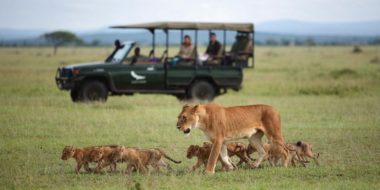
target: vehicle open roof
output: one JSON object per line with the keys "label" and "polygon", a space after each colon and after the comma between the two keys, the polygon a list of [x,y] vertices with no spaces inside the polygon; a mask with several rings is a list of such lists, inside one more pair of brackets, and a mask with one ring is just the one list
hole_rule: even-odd
{"label": "vehicle open roof", "polygon": [[187,29],[208,30],[231,30],[243,32],[253,32],[254,28],[252,23],[223,23],[203,22],[154,22],[150,23],[132,24],[125,25],[111,26],[111,28],[133,29],[146,29],[150,30],[161,29]]}

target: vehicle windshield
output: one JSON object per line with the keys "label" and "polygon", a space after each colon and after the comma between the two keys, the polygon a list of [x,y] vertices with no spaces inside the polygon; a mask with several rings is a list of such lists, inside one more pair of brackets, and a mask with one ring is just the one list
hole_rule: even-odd
{"label": "vehicle windshield", "polygon": [[117,49],[109,59],[107,59],[107,62],[114,63],[120,63],[124,59],[126,55],[129,51],[132,45],[131,43],[124,43],[121,47]]}

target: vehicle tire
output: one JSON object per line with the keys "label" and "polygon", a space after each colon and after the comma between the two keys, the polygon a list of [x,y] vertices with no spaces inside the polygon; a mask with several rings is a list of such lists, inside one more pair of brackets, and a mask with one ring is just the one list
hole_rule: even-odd
{"label": "vehicle tire", "polygon": [[86,102],[90,102],[99,101],[104,102],[107,100],[108,96],[108,90],[104,83],[99,81],[87,81],[89,82],[85,82],[80,91],[80,95],[82,100]]}
{"label": "vehicle tire", "polygon": [[192,99],[196,101],[204,101],[209,102],[213,100],[216,95],[216,91],[214,85],[207,81],[203,80],[200,80],[193,82],[188,91],[188,96]]}
{"label": "vehicle tire", "polygon": [[71,100],[74,102],[80,102],[81,100],[80,96],[79,95],[79,90],[76,88],[75,88],[71,90],[70,93]]}

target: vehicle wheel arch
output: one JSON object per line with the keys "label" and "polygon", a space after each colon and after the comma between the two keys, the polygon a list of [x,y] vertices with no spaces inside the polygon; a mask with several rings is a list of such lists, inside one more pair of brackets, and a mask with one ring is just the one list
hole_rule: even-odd
{"label": "vehicle wheel arch", "polygon": [[221,94],[218,92],[220,92],[220,88],[213,78],[214,77],[208,76],[197,76],[199,77],[194,77],[189,84],[189,86],[193,85],[195,82],[202,81],[206,81],[213,85],[214,89],[215,89],[216,95],[217,95]]}
{"label": "vehicle wheel arch", "polygon": [[86,82],[93,81],[97,81],[102,82],[106,86],[108,91],[113,92],[114,90],[112,86],[111,81],[109,78],[110,77],[104,76],[88,76],[86,77],[80,81],[80,84],[77,84],[80,86],[86,83]]}

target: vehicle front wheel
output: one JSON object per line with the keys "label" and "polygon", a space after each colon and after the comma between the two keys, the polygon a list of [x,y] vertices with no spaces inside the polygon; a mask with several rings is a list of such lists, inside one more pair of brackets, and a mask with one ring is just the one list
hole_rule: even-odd
{"label": "vehicle front wheel", "polygon": [[190,87],[188,91],[188,94],[190,98],[196,101],[206,101],[208,102],[213,100],[216,95],[216,91],[214,87],[214,85],[207,81],[201,80],[197,81],[195,81]]}
{"label": "vehicle front wheel", "polygon": [[104,102],[107,100],[108,94],[108,90],[104,83],[103,83],[99,81],[87,81],[82,87],[80,93],[80,95],[83,100],[83,101],[88,102],[99,101]]}
{"label": "vehicle front wheel", "polygon": [[79,90],[75,88],[71,90],[70,93],[71,100],[74,102],[78,102],[82,100],[81,99],[79,95]]}

